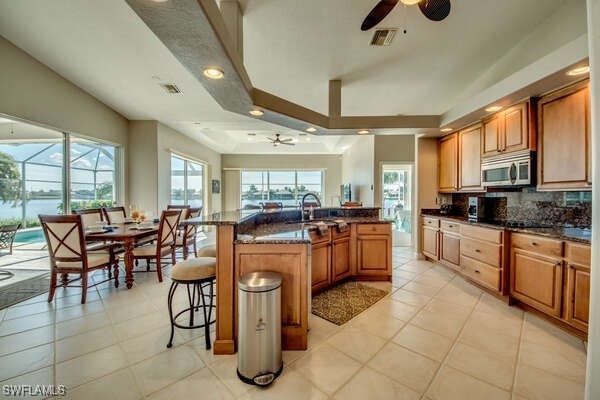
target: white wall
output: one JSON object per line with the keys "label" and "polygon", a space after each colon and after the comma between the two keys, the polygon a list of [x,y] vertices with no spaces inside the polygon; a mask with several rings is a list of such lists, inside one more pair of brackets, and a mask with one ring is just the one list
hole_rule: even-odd
{"label": "white wall", "polygon": [[352,200],[362,202],[364,206],[374,206],[374,155],[375,149],[374,145],[375,141],[374,136],[369,135],[360,137],[343,155],[342,162],[342,182],[352,184]]}
{"label": "white wall", "polygon": [[207,169],[205,173],[205,199],[206,203],[203,208],[203,214],[221,211],[221,194],[212,194],[212,180],[221,180],[221,154],[207,147],[171,128],[158,122],[157,127],[157,171],[158,169],[157,181],[158,205],[160,209],[164,209],[170,202],[171,179],[170,175],[171,167],[171,153],[174,152],[188,158],[206,163]]}
{"label": "white wall", "polygon": [[299,155],[295,154],[277,155],[222,154],[222,169],[229,169],[224,172],[224,203],[223,208],[226,210],[234,210],[240,207],[239,197],[240,185],[240,180],[239,169],[324,169],[324,198],[320,199],[323,205],[336,205],[339,198],[340,185],[342,184],[341,175],[341,165],[342,163],[340,155]]}
{"label": "white wall", "polygon": [[132,204],[157,216],[158,208],[158,184],[157,139],[157,121],[130,121],[129,126],[129,134],[128,136],[130,153],[128,159],[127,168],[129,177],[128,194],[129,201],[126,206]]}
{"label": "white wall", "polygon": [[600,0],[587,0],[588,14],[589,48],[591,72],[590,90],[591,88],[592,147],[593,190],[592,235],[592,261],[589,334],[585,398],[589,400],[600,399],[600,350],[600,228],[600,214],[597,209],[600,202]]}

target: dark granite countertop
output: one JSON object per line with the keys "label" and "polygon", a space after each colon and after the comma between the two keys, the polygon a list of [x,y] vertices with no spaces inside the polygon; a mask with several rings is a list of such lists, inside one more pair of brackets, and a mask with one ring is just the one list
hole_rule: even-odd
{"label": "dark granite countertop", "polygon": [[561,240],[565,240],[589,244],[591,243],[591,228],[585,227],[554,226],[550,227],[524,227],[506,226],[505,222],[499,221],[470,221],[464,216],[443,215],[432,211],[425,211],[420,214],[424,217],[434,217],[442,219],[451,220],[471,225],[508,231],[522,233],[538,235]]}

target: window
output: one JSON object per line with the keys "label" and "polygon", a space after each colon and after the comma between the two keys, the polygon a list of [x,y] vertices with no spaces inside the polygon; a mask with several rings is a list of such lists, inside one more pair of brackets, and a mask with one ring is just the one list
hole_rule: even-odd
{"label": "window", "polygon": [[178,156],[172,155],[171,158],[171,199],[170,204],[183,205],[188,205],[194,207],[203,207],[204,183],[204,164],[188,160]]}
{"label": "window", "polygon": [[70,189],[71,209],[89,208],[113,205],[116,199],[115,187],[116,177],[116,169],[115,156],[117,151],[116,147],[93,141],[75,137],[71,137],[70,144]]}
{"label": "window", "polygon": [[305,193],[310,192],[316,193],[323,200],[323,170],[317,170],[243,170],[241,173],[241,207],[243,208],[249,205],[258,205],[262,202],[269,201],[281,202],[285,206],[297,206]]}
{"label": "window", "polygon": [[[38,214],[69,214],[71,209],[94,207],[113,203],[118,199],[115,182],[119,182],[118,158],[120,148],[110,145],[39,127],[25,123],[4,119],[0,123],[0,140],[0,224],[21,223],[24,227],[39,226]],[[71,156],[65,157],[66,149]],[[65,175],[69,175],[70,179],[65,181]],[[65,207],[67,200],[71,207]]]}

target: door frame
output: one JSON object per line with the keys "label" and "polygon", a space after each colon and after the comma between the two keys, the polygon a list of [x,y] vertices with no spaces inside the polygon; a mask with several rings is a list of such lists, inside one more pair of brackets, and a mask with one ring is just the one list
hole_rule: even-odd
{"label": "door frame", "polygon": [[415,249],[417,244],[417,233],[418,229],[416,229],[417,217],[415,207],[416,206],[415,197],[416,192],[415,189],[416,183],[415,179],[416,167],[414,161],[380,161],[378,169],[379,190],[380,202],[380,206],[383,210],[383,175],[384,167],[391,167],[408,168],[410,172],[410,194],[411,198],[410,200],[411,214],[410,218],[411,222],[411,248]]}

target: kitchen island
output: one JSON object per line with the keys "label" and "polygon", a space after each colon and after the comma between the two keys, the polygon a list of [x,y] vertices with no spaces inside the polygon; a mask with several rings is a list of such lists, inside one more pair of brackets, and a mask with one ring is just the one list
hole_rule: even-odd
{"label": "kitchen island", "polygon": [[217,268],[216,275],[216,338],[213,349],[215,354],[233,354],[236,350],[237,324],[237,279],[246,273],[258,271],[272,271],[282,274],[282,346],[284,350],[303,350],[307,349],[308,317],[310,310],[311,294],[343,280],[352,279],[362,280],[366,279],[391,280],[391,222],[379,218],[379,208],[315,208],[312,220],[302,221],[300,210],[270,211],[242,210],[219,213],[186,220],[183,224],[216,225]]}

